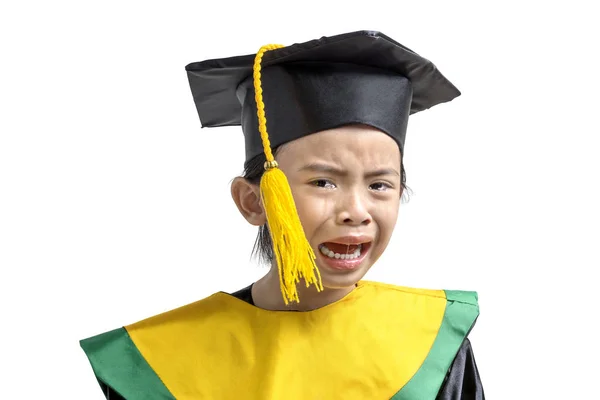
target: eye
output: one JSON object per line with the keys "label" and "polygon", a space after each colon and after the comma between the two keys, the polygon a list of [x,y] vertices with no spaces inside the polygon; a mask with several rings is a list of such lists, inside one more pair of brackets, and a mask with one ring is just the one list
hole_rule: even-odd
{"label": "eye", "polygon": [[384,191],[390,189],[392,189],[392,186],[384,182],[377,182],[370,185],[370,189],[377,191]]}
{"label": "eye", "polygon": [[324,188],[328,189],[332,189],[335,188],[335,183],[334,185],[331,181],[324,179],[319,179],[311,182],[312,185],[315,186]]}

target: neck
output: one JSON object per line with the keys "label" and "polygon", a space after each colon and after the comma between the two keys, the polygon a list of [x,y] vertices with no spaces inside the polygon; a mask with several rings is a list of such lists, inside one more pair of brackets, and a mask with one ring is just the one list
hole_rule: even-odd
{"label": "neck", "polygon": [[269,272],[255,283],[252,288],[252,295],[254,303],[257,307],[269,310],[308,311],[320,308],[337,301],[349,294],[356,286],[340,288],[325,288],[319,293],[313,284],[307,288],[305,282],[301,280],[297,285],[300,303],[292,302],[286,305],[281,292],[277,266],[272,266]]}

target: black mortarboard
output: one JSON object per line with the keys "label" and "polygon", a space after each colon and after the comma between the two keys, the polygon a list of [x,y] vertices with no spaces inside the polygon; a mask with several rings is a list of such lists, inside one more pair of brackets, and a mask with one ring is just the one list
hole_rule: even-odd
{"label": "black mortarboard", "polygon": [[[459,90],[443,76],[433,63],[381,33],[372,31],[357,31],[291,45],[266,52],[262,61],[262,83],[271,148],[312,133],[352,123],[362,123],[378,128],[394,138],[403,151],[407,124],[409,115],[451,100],[460,95]],[[246,139],[246,161],[263,152],[263,146],[258,129],[252,74],[255,54],[191,63],[186,68],[194,100],[203,127],[241,125]]]}

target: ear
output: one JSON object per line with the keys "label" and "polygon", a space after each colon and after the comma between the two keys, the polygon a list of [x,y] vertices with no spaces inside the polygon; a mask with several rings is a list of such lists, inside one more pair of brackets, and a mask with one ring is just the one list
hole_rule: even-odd
{"label": "ear", "polygon": [[260,197],[260,189],[258,185],[250,183],[249,181],[241,177],[236,177],[231,184],[231,195],[239,211],[250,224],[257,226],[261,226],[267,223],[265,212]]}

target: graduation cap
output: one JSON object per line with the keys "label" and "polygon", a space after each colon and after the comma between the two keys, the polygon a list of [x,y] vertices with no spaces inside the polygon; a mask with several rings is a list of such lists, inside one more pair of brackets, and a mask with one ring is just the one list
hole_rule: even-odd
{"label": "graduation cap", "polygon": [[322,286],[318,270],[314,262],[315,256],[303,232],[287,180],[274,159],[272,149],[291,141],[314,133],[350,124],[365,124],[376,128],[395,139],[403,155],[408,116],[460,96],[459,90],[443,76],[433,63],[380,32],[370,31],[358,31],[313,40],[288,46],[276,45],[264,46],[255,54],[195,62],[186,66],[189,82],[202,127],[215,127],[241,125],[244,134],[246,161],[262,153],[266,155],[265,172],[261,180],[261,193],[279,270],[281,287],[285,302],[299,301],[296,286],[301,277],[321,290]]}

